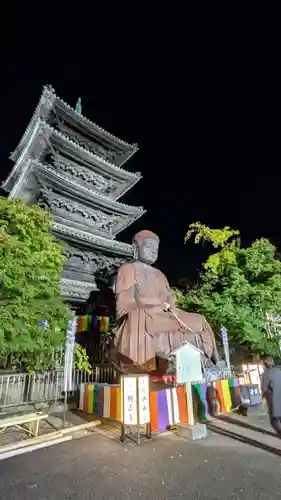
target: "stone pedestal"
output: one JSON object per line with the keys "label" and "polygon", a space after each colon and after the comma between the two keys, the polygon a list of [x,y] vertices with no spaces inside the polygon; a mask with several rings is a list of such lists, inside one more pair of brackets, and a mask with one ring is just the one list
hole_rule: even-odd
{"label": "stone pedestal", "polygon": [[193,425],[183,424],[178,424],[176,433],[178,436],[192,441],[197,440],[205,439],[207,436],[207,428],[205,424],[199,423],[197,423]]}
{"label": "stone pedestal", "polygon": [[246,416],[249,417],[256,417],[268,415],[268,409],[266,403],[263,402],[259,405],[255,406],[246,408]]}

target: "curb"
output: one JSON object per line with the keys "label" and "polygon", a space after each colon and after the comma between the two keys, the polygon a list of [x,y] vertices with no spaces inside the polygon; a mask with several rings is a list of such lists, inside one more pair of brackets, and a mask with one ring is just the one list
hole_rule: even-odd
{"label": "curb", "polygon": [[[101,420],[97,420],[92,422],[86,422],[85,424],[81,424],[50,433],[28,439],[24,441],[17,443],[0,447],[0,461],[6,459],[19,455],[30,452],[57,444],[59,444],[75,439],[79,439],[86,436],[87,430],[101,425]],[[85,431],[85,433],[81,435],[81,431]]]}

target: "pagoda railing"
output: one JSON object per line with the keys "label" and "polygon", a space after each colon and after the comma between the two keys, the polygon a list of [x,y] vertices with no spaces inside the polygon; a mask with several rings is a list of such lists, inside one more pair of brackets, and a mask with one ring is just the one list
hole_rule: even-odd
{"label": "pagoda railing", "polygon": [[[57,403],[64,399],[64,374],[62,369],[39,373],[6,373],[0,374],[0,415],[8,412],[23,411],[26,407],[31,406],[37,409]],[[73,402],[77,401],[80,385],[83,383],[118,383],[118,373],[109,365],[100,365],[93,368],[93,372],[89,374],[85,371],[77,370],[73,370],[73,385],[72,390],[68,394],[68,400]]]}
{"label": "pagoda railing", "polygon": [[106,353],[104,344],[97,344],[93,342],[81,342],[81,344],[86,350],[89,361],[92,366],[103,364],[105,363],[106,357]]}

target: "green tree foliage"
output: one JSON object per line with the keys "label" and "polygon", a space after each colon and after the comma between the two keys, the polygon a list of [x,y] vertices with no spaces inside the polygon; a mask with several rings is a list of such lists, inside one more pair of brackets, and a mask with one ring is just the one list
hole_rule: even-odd
{"label": "green tree foliage", "polygon": [[[5,365],[15,366],[33,370],[51,367],[53,350],[64,341],[67,326],[71,312],[61,299],[59,286],[64,258],[62,245],[51,233],[52,217],[37,206],[29,207],[22,201],[0,198],[0,357]],[[46,320],[48,327],[42,329],[42,320]]]}
{"label": "green tree foliage", "polygon": [[224,247],[228,244],[229,239],[240,234],[238,230],[233,230],[228,226],[226,226],[222,229],[211,229],[207,226],[198,222],[190,224],[190,225],[184,241],[187,242],[195,234],[195,243],[198,244],[201,240],[211,242],[214,248]]}
{"label": "green tree foliage", "polygon": [[174,291],[178,305],[184,309],[203,313],[218,330],[222,324],[228,329],[229,335],[232,340],[241,344],[246,343],[254,349],[270,354],[276,354],[276,344],[267,338],[266,331],[267,327],[266,318],[266,313],[276,316],[281,313],[281,264],[276,255],[276,248],[268,240],[263,238],[255,241],[247,248],[240,248],[239,232],[226,227],[220,230],[212,230],[200,223],[196,223],[191,225],[185,239],[187,242],[195,233],[195,243],[202,241],[207,241],[220,250],[211,255],[204,264],[199,285],[185,294],[179,291]]}
{"label": "green tree foliage", "polygon": [[84,371],[89,374],[92,374],[93,371],[85,348],[79,344],[77,342],[75,345],[74,355],[73,366],[74,369]]}

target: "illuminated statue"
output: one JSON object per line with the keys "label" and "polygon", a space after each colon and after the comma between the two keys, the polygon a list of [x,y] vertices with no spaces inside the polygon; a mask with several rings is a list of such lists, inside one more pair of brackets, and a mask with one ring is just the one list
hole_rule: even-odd
{"label": "illuminated statue", "polygon": [[127,367],[132,364],[143,370],[152,372],[156,369],[157,359],[168,360],[171,354],[186,341],[198,347],[203,353],[204,357],[216,363],[218,359],[218,354],[213,331],[203,315],[178,310],[174,305],[172,293],[168,282],[164,274],[152,266],[157,259],[158,254],[159,240],[158,236],[150,231],[144,230],[135,235],[133,242],[135,253],[135,261],[122,265],[119,269],[116,282],[116,311],[117,325],[114,331],[115,337],[115,349],[119,356],[122,365]]}

